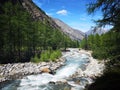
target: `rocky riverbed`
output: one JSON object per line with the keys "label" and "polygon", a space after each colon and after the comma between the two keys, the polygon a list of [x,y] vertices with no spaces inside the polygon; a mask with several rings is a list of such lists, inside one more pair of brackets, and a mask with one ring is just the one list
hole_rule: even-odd
{"label": "rocky riverbed", "polygon": [[101,61],[93,58],[91,54],[92,54],[92,51],[80,50],[79,53],[85,54],[89,56],[89,59],[90,61],[86,68],[87,69],[82,72],[81,71],[77,71],[80,73],[81,72],[81,75],[84,76],[94,78],[98,77],[102,75],[105,68],[105,64],[104,60],[101,60]]}
{"label": "rocky riverbed", "polygon": [[[56,90],[56,88],[59,90],[61,90],[61,88],[63,88],[62,90],[66,89],[67,87],[67,90],[84,90],[85,87],[93,82],[95,78],[102,75],[104,70],[105,66],[103,61],[99,61],[95,59],[91,56],[91,51],[80,50],[77,48],[71,48],[70,47],[69,52],[63,52],[63,56],[55,62],[48,62],[34,63],[28,62],[30,63],[23,63],[9,64],[1,65],[0,68],[0,82],[1,82],[9,80],[10,81],[15,80],[10,84],[14,86],[7,86],[2,90],[9,90],[5,88],[12,88],[11,90],[14,88],[19,88],[19,90],[29,90],[31,87],[34,90],[36,87],[40,89],[36,89],[38,90],[44,90],[44,88],[47,88],[49,90],[49,88],[52,88],[52,90]],[[5,84],[2,83],[0,84],[3,88],[3,85],[6,85],[8,84],[5,82]],[[54,74],[54,71],[55,72],[57,73]],[[51,72],[52,74],[50,74]],[[52,75],[53,73],[54,75]],[[11,82],[7,82],[9,83]],[[61,67],[62,66],[64,67]],[[24,76],[26,77],[23,77]],[[35,87],[34,86],[35,84]],[[68,89],[69,88],[71,89]]]}
{"label": "rocky riverbed", "polygon": [[26,63],[20,63],[8,64],[0,65],[0,82],[6,81],[8,80],[12,80],[22,78],[24,76],[34,74],[39,74],[43,72],[52,73],[54,73],[56,69],[60,68],[59,67],[64,65],[65,59],[61,57],[61,58],[56,60],[56,62],[46,62],[34,63],[30,62]]}

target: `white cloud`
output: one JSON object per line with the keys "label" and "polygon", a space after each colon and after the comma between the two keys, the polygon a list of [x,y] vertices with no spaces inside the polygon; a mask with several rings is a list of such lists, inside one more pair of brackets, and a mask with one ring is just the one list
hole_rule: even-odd
{"label": "white cloud", "polygon": [[57,14],[62,15],[67,15],[68,11],[67,13],[67,10],[63,10],[65,9],[61,10],[60,10],[56,12]]}

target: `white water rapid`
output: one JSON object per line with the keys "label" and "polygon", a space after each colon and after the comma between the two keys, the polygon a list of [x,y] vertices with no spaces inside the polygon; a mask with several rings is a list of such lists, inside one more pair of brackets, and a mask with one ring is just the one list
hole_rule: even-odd
{"label": "white water rapid", "polygon": [[44,73],[36,75],[31,75],[27,76],[22,79],[18,80],[16,80],[12,83],[9,84],[3,88],[1,89],[4,90],[66,90],[67,87],[67,90],[73,90],[71,89],[78,90],[83,90],[88,83],[89,85],[92,81],[92,79],[88,77],[85,77],[83,74],[84,71],[86,70],[87,66],[90,62],[89,55],[83,54],[80,53],[78,49],[70,49],[70,52],[65,52],[63,53],[63,57],[67,59],[66,60],[65,66],[63,66],[59,69],[57,70],[55,75],[50,74],[46,73]]}

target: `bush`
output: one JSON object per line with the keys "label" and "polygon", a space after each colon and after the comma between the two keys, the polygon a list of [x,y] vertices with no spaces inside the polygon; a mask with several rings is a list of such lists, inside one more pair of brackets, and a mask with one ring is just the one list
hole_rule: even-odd
{"label": "bush", "polygon": [[93,50],[92,56],[95,58],[100,59],[104,59],[102,58],[106,59],[108,56],[107,52],[101,48],[95,48],[97,49]]}
{"label": "bush", "polygon": [[58,58],[62,56],[60,55],[62,55],[60,50],[53,51],[51,50],[45,50],[47,51],[43,51],[40,56],[40,57],[39,59],[37,55],[35,55],[32,59],[31,57],[31,62],[39,63],[39,62],[43,61],[47,62],[51,60],[52,61],[54,61]]}
{"label": "bush", "polygon": [[40,56],[40,60],[43,61],[48,62],[50,57],[51,52],[49,50],[45,50],[47,51],[42,52]]}
{"label": "bush", "polygon": [[38,58],[37,54],[33,57],[32,57],[30,61],[32,62],[39,63],[40,62],[40,58]]}
{"label": "bush", "polygon": [[55,50],[57,51],[53,51],[50,56],[50,60],[54,61],[56,61],[54,60],[58,58],[62,55],[60,50]]}

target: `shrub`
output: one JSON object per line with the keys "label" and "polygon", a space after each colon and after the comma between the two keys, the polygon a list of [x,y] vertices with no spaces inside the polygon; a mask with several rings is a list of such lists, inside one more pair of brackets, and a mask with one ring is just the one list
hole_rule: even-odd
{"label": "shrub", "polygon": [[54,61],[56,61],[54,60],[58,58],[62,55],[60,50],[55,50],[57,51],[53,51],[50,56],[50,60]]}
{"label": "shrub", "polygon": [[96,48],[98,49],[93,50],[92,56],[95,58],[100,59],[104,59],[102,58],[106,59],[108,56],[107,52],[104,50],[100,48]]}
{"label": "shrub", "polygon": [[52,61],[56,61],[54,60],[58,58],[61,56],[61,51],[59,50],[55,50],[57,51],[53,51],[50,56],[50,58]]}
{"label": "shrub", "polygon": [[40,57],[39,59],[37,55],[35,55],[32,59],[31,57],[31,62],[39,63],[39,62],[43,61],[47,62],[51,60],[52,61],[54,61],[62,55],[60,50],[53,51],[51,50],[45,50],[47,51],[43,51],[40,56]]}
{"label": "shrub", "polygon": [[47,50],[43,52],[42,52],[40,56],[40,60],[43,61],[44,61],[48,62],[50,57],[50,52],[51,51]]}
{"label": "shrub", "polygon": [[37,54],[33,57],[32,57],[30,61],[32,62],[39,63],[40,62],[40,58],[38,58]]}

